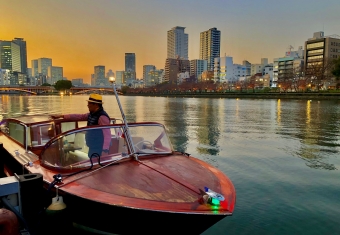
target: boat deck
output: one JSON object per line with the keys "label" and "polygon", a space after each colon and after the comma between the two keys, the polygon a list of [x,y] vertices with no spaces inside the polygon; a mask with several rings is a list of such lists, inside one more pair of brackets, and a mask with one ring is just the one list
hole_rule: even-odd
{"label": "boat deck", "polygon": [[[64,178],[59,190],[63,192],[84,198],[89,198],[100,203],[104,203],[124,207],[145,209],[157,211],[164,211],[217,214],[231,214],[230,211],[233,211],[234,195],[234,189],[232,183],[223,173],[204,162],[198,159],[179,154],[175,155],[156,157],[142,158],[138,161],[134,160],[124,161],[98,170],[98,167],[69,177]],[[58,173],[42,167],[37,156],[31,153],[26,153],[22,147],[12,141],[7,137],[0,133],[0,142],[6,143],[4,147],[20,164],[26,165],[29,159],[33,162],[33,166],[24,166],[31,173],[39,173],[43,175],[44,181],[47,184],[52,183],[54,175]],[[205,186],[224,195],[227,203],[231,201],[232,205],[225,204],[221,207],[216,209],[209,205],[199,203],[198,200],[201,196],[199,189],[204,190]]]}

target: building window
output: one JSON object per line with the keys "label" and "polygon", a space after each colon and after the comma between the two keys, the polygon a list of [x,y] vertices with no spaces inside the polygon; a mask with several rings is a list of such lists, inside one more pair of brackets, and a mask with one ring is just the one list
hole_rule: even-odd
{"label": "building window", "polygon": [[319,55],[317,56],[312,56],[308,57],[308,60],[316,60],[323,59],[323,55]]}
{"label": "building window", "polygon": [[323,53],[323,49],[317,49],[319,50],[314,50],[308,51],[308,55],[316,54]]}
{"label": "building window", "polygon": [[315,43],[307,44],[307,49],[310,49],[319,47],[323,47],[324,46],[324,42],[319,42]]}

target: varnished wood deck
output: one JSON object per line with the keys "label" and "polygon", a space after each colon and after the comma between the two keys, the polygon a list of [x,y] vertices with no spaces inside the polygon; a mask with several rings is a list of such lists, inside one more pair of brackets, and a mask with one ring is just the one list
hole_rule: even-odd
{"label": "varnished wood deck", "polygon": [[[152,158],[140,158],[139,162],[134,160],[122,162],[116,165],[109,166],[68,184],[68,182],[88,173],[84,172],[64,179],[65,187],[61,183],[59,191],[69,194],[101,203],[121,207],[135,208],[143,210],[207,214],[231,214],[234,208],[235,198],[235,194],[234,187],[231,182],[222,172],[206,163],[195,158],[179,155],[172,155]],[[47,169],[41,166],[37,156],[27,153],[17,144],[13,142],[7,137],[0,133],[0,140],[4,145],[5,149],[21,164],[26,164],[30,158],[34,163],[32,167],[26,166],[27,170],[32,173],[42,173],[45,183],[49,183],[53,181],[53,175],[59,173]],[[200,197],[199,189],[204,189],[204,185],[209,188],[224,195],[226,199],[222,207],[216,209],[209,205],[202,205],[197,202]],[[20,156],[16,156],[14,150],[19,150]]]}

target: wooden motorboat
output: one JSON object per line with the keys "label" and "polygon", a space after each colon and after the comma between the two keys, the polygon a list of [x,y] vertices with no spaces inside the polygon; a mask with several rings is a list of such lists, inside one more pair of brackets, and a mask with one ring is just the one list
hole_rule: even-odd
{"label": "wooden motorboat", "polygon": [[[227,216],[232,215],[236,198],[235,189],[231,181],[223,172],[203,161],[193,157],[188,154],[174,151],[167,134],[165,128],[162,124],[154,122],[128,123],[116,123],[104,126],[86,126],[86,122],[78,121],[68,121],[61,119],[53,120],[46,116],[26,116],[18,118],[9,118],[2,121],[0,139],[6,151],[6,156],[1,156],[5,173],[8,177],[15,174],[38,173],[43,175],[44,189],[50,188],[56,197],[62,196],[74,224],[109,233],[122,234],[146,233],[151,234],[199,234]],[[90,131],[109,129],[111,133],[111,142],[109,153],[104,156],[88,156],[88,148],[85,137]]]}

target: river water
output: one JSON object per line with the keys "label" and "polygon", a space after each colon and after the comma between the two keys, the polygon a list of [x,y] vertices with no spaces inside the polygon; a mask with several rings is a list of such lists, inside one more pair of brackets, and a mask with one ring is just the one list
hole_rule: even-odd
{"label": "river water", "polygon": [[[121,103],[128,121],[156,121],[166,125],[175,149],[186,152],[215,166],[225,173],[232,181],[236,189],[236,207],[232,217],[227,217],[203,233],[204,235],[229,234],[340,234],[340,139],[339,135],[340,123],[340,101],[296,100],[256,99],[224,99],[190,98],[138,97],[130,97],[120,96]],[[0,118],[25,114],[30,115],[36,114],[83,113],[87,112],[87,96],[30,96],[0,95]],[[103,96],[105,110],[113,117],[121,118],[114,96]]]}

